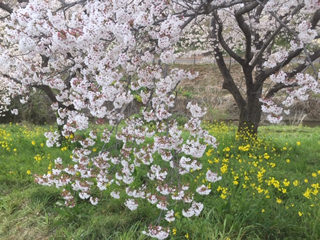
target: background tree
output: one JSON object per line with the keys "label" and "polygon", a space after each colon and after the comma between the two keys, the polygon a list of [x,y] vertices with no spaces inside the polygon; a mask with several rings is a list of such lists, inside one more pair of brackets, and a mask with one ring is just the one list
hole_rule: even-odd
{"label": "background tree", "polygon": [[[197,32],[201,37],[206,36],[206,41],[201,41],[201,46],[197,48],[197,54],[201,49],[203,54],[212,52],[223,78],[223,88],[231,93],[240,111],[239,122],[239,131],[247,127],[251,133],[257,133],[258,126],[261,119],[262,112],[268,113],[268,120],[273,123],[281,121],[283,112],[289,115],[289,108],[295,100],[306,100],[310,92],[319,93],[318,82],[318,68],[313,65],[320,55],[319,43],[315,40],[319,38],[320,1],[263,1],[253,0],[251,1],[234,1],[231,7],[220,9],[213,9],[212,4],[216,1],[208,1],[198,13],[197,18],[188,26],[184,35],[184,43],[179,46],[187,46],[193,45],[194,33]],[[241,66],[246,85],[243,93],[239,85],[234,79],[228,66],[227,58],[231,57],[235,62]],[[273,97],[278,93],[286,95],[285,100],[281,102],[279,106],[273,101]],[[188,54],[193,54],[188,47]]]}

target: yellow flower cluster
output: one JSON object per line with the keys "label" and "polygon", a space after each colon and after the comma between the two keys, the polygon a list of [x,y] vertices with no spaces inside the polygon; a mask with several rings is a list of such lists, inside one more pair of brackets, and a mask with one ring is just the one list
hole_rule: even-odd
{"label": "yellow flower cluster", "polygon": [[[284,207],[286,210],[295,207],[296,214],[299,210],[299,217],[304,214],[301,208],[293,203],[294,199],[289,199],[293,192],[297,192],[309,200],[313,201],[311,206],[320,202],[315,203],[314,200],[318,200],[320,185],[318,178],[320,175],[320,171],[315,171],[303,179],[295,179],[294,175],[290,176],[281,175],[277,174],[281,166],[292,164],[291,157],[293,148],[288,142],[284,142],[282,146],[276,145],[273,141],[266,138],[259,138],[256,136],[251,136],[249,133],[244,137],[236,133],[236,142],[231,134],[237,130],[225,124],[217,124],[208,127],[210,133],[218,138],[219,144],[216,152],[212,149],[208,149],[206,153],[206,161],[209,165],[210,169],[214,169],[222,176],[222,180],[219,184],[215,186],[217,191],[222,199],[227,199],[240,193],[252,199],[271,201],[279,207]],[[296,146],[300,146],[302,142],[295,142]],[[268,210],[264,207],[261,211],[263,213]]]}

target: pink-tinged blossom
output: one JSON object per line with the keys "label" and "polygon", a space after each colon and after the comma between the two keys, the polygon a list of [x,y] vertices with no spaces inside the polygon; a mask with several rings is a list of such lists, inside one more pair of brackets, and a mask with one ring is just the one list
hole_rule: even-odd
{"label": "pink-tinged blossom", "polygon": [[220,176],[218,176],[218,174],[213,172],[210,170],[208,170],[206,174],[206,180],[213,183],[221,180],[223,178]]}
{"label": "pink-tinged blossom", "polygon": [[156,190],[163,195],[167,195],[171,193],[172,192],[172,188],[168,186],[170,185],[167,184],[163,184],[165,185],[161,185],[157,186]]}
{"label": "pink-tinged blossom", "polygon": [[178,201],[178,200],[182,200],[185,195],[184,191],[182,190],[183,191],[174,192],[171,197],[173,198],[171,199]]}
{"label": "pink-tinged blossom", "polygon": [[75,167],[69,166],[68,167],[63,169],[64,172],[71,175],[72,176],[76,174],[77,172],[78,171],[74,168]]}
{"label": "pink-tinged blossom", "polygon": [[159,149],[159,153],[161,154],[162,161],[163,160],[167,162],[169,162],[173,157],[171,151],[167,151],[162,149]]}
{"label": "pink-tinged blossom", "polygon": [[297,29],[299,32],[298,37],[302,42],[307,43],[311,43],[316,36],[318,35],[316,30],[312,29],[310,29],[311,25],[311,24],[306,21],[304,21],[299,24]]}
{"label": "pink-tinged blossom", "polygon": [[93,205],[97,205],[99,201],[99,199],[97,198],[90,197],[90,203]]}
{"label": "pink-tinged blossom", "polygon": [[11,112],[11,114],[16,115],[18,115],[18,109],[12,109]]}
{"label": "pink-tinged blossom", "polygon": [[138,203],[133,199],[127,199],[124,204],[126,204],[124,205],[132,211],[136,210],[138,206]]}
{"label": "pink-tinged blossom", "polygon": [[158,39],[158,44],[159,48],[164,49],[168,47],[169,47],[170,43],[170,41],[169,37],[165,36]]}
{"label": "pink-tinged blossom", "polygon": [[97,183],[97,187],[98,187],[100,191],[103,191],[107,189],[107,184],[103,183],[105,182],[98,181]]}
{"label": "pink-tinged blossom", "polygon": [[86,192],[80,192],[79,195],[80,198],[83,199],[87,199],[91,196]]}
{"label": "pink-tinged blossom", "polygon": [[144,54],[144,55],[141,56],[141,59],[147,63],[152,63],[153,59],[154,59],[154,55],[148,51],[147,50]]}
{"label": "pink-tinged blossom", "polygon": [[[26,104],[31,88],[52,89],[56,99],[52,107],[57,115],[57,124],[63,127],[62,136],[74,136],[70,141],[79,147],[73,151],[73,166],[57,158],[51,173],[35,177],[39,184],[59,187],[66,186],[95,205],[99,200],[88,195],[95,187],[104,192],[110,185],[124,186],[129,197],[147,201],[159,208],[167,211],[164,218],[168,221],[174,220],[174,211],[165,210],[172,204],[192,205],[182,213],[188,217],[197,216],[202,212],[203,204],[194,202],[194,192],[205,195],[211,191],[205,186],[194,183],[187,184],[183,175],[198,170],[204,171],[198,158],[202,157],[208,145],[217,146],[216,139],[201,127],[201,119],[207,111],[196,104],[188,103],[187,108],[192,115],[182,130],[172,115],[175,103],[177,87],[180,82],[194,79],[198,74],[182,69],[167,67],[182,49],[188,56],[221,47],[209,39],[212,29],[202,23],[207,22],[202,10],[203,6],[197,0],[188,4],[183,1],[128,1],[124,0],[110,1],[81,1],[66,7],[60,1],[30,1],[14,11],[4,26],[4,44],[0,48],[1,77],[6,79],[5,96],[0,98],[0,102],[9,105],[11,96],[22,95],[21,102]],[[319,30],[310,19],[320,7],[319,0],[307,0],[298,8],[297,1],[267,0],[261,14],[255,18],[244,16],[244,20],[252,32],[274,45],[264,45],[257,49],[254,43],[250,49],[253,57],[250,61],[257,76],[270,77],[270,84],[291,87],[282,93],[285,98],[279,106],[271,99],[261,98],[262,110],[268,114],[268,119],[273,122],[281,121],[281,115],[297,100],[306,100],[311,92],[320,93],[317,81],[312,75],[297,73],[294,77],[280,70],[290,61],[290,57],[301,51],[303,56],[311,57]],[[241,9],[244,1],[215,0],[208,9],[216,9],[216,18],[221,18],[230,29],[236,30],[237,21],[229,16]],[[245,50],[243,36],[236,31],[224,32],[226,41],[232,51]],[[145,234],[151,237],[162,239],[169,237],[170,229],[151,225]],[[279,30],[285,35],[289,28],[292,41],[284,47],[268,38]],[[89,116],[98,124],[109,124],[100,135],[92,131],[85,137],[78,131],[86,131],[89,126]],[[46,133],[48,147],[59,146],[60,133]],[[72,194],[64,189],[62,195],[68,208],[76,204]],[[128,187],[142,171],[146,173],[148,186],[138,179],[132,188]],[[219,181],[221,177],[209,170],[205,175],[209,182]],[[139,207],[135,200],[127,199],[125,204],[131,211]],[[139,101],[135,116],[131,116],[133,99]],[[274,13],[287,24],[287,28],[277,22]],[[120,193],[115,190],[110,195],[119,199]],[[182,131],[188,131],[186,139],[182,138]],[[0,107],[0,115],[6,109]],[[99,146],[100,139],[105,145]],[[294,9],[298,14],[291,14]]]}
{"label": "pink-tinged blossom", "polygon": [[282,120],[283,117],[282,116],[272,115],[274,114],[269,114],[267,117],[268,121],[271,123],[275,124],[279,124]]}
{"label": "pink-tinged blossom", "polygon": [[56,165],[61,165],[62,163],[62,158],[59,157],[54,160],[54,161]]}
{"label": "pink-tinged blossom", "polygon": [[165,228],[160,226],[154,226],[150,225],[147,232],[145,231],[141,232],[144,234],[151,237],[151,238],[155,238],[161,240],[165,239],[169,236],[170,230],[169,228]]}
{"label": "pink-tinged blossom", "polygon": [[201,144],[199,141],[191,140],[188,139],[184,145],[182,146],[182,150],[185,154],[190,155],[196,158],[198,158],[202,157],[206,149],[206,145],[205,144]]}
{"label": "pink-tinged blossom", "polygon": [[160,59],[163,63],[170,64],[174,62],[176,58],[174,52],[174,51],[172,48],[171,50],[163,51],[160,56]]}
{"label": "pink-tinged blossom", "polygon": [[118,191],[119,192],[113,191],[109,194],[114,198],[116,199],[120,199],[120,192]]}
{"label": "pink-tinged blossom", "polygon": [[196,118],[200,118],[204,116],[206,113],[206,109],[205,107],[204,112],[201,107],[200,108],[196,102],[196,104],[192,104],[190,101],[187,105],[187,110],[188,108],[190,112],[192,116],[192,117]]}
{"label": "pink-tinged blossom", "polygon": [[172,114],[166,109],[164,104],[162,104],[158,105],[158,106],[155,111],[156,111],[156,116],[159,120],[163,120],[169,118]]}
{"label": "pink-tinged blossom", "polygon": [[174,212],[175,211],[171,210],[167,212],[165,216],[166,221],[171,222],[175,221]]}
{"label": "pink-tinged blossom", "polygon": [[134,180],[134,178],[132,176],[125,174],[123,177],[122,181],[128,185],[132,183]]}
{"label": "pink-tinged blossom", "polygon": [[161,200],[156,204],[158,205],[156,205],[158,209],[163,210],[167,210],[167,206],[168,204],[165,200]]}
{"label": "pink-tinged blossom", "polygon": [[59,141],[60,135],[56,130],[55,132],[51,133],[53,132],[47,132],[44,134],[47,139],[46,144],[49,147],[53,147],[55,144],[58,148],[60,145]]}
{"label": "pink-tinged blossom", "polygon": [[62,170],[53,168],[52,170],[52,174],[56,176],[60,174]]}
{"label": "pink-tinged blossom", "polygon": [[189,208],[186,212],[183,208],[182,213],[182,215],[185,217],[189,218],[195,215],[195,213],[192,208],[190,210]]}
{"label": "pink-tinged blossom", "polygon": [[201,195],[207,195],[211,192],[211,188],[210,190],[207,186],[203,185],[200,185],[202,186],[199,186],[196,190],[197,193]]}
{"label": "pink-tinged blossom", "polygon": [[199,216],[202,211],[204,206],[203,204],[199,202],[200,203],[194,202],[193,202],[191,207],[194,212],[195,217],[196,216]]}
{"label": "pink-tinged blossom", "polygon": [[70,192],[64,189],[61,194],[61,195],[64,199],[65,201],[65,205],[70,208],[74,207],[76,203],[74,199],[74,198]]}
{"label": "pink-tinged blossom", "polygon": [[186,203],[191,203],[192,202],[194,198],[193,199],[193,195],[189,194],[186,194],[183,198],[183,202]]}
{"label": "pink-tinged blossom", "polygon": [[203,138],[204,136],[204,141],[208,144],[210,144],[213,148],[217,148],[218,143],[217,142],[215,137],[210,135],[208,132],[205,132]]}
{"label": "pink-tinged blossom", "polygon": [[152,204],[154,204],[158,202],[158,199],[156,195],[149,195],[151,196],[147,197],[147,200]]}

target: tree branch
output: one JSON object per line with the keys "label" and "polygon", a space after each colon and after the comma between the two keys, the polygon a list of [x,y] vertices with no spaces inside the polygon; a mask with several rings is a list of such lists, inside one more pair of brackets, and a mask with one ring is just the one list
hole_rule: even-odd
{"label": "tree branch", "polygon": [[[288,88],[298,86],[296,83],[294,83],[290,85],[286,85],[282,83],[277,83],[270,89],[266,95],[266,98],[269,98],[276,94],[279,91],[285,88]],[[290,72],[288,74],[288,72],[286,73],[288,78],[293,78],[296,74],[301,72],[305,70],[310,64],[309,63],[307,64],[308,61],[305,62],[307,63],[301,64],[296,67]],[[314,53],[314,54],[310,56],[310,60],[313,62],[314,61],[320,57],[320,50],[319,50]],[[302,49],[301,50],[302,52]]]}
{"label": "tree branch", "polygon": [[233,96],[237,104],[239,109],[243,109],[246,104],[246,103],[240,92],[233,79],[225,63],[222,52],[220,50],[218,45],[219,43],[218,38],[216,34],[216,27],[215,20],[213,17],[211,20],[212,31],[211,29],[210,34],[210,38],[213,40],[212,44],[214,47],[214,52],[217,64],[222,75],[224,80],[223,83],[223,88],[229,91]]}
{"label": "tree branch", "polygon": [[13,11],[13,9],[9,6],[1,1],[0,4],[0,8],[11,14]]}
{"label": "tree branch", "polygon": [[[298,66],[293,69],[295,70],[292,70],[289,74],[288,72],[288,77],[290,78],[294,77],[297,73],[304,71],[309,65],[310,67],[309,59],[306,59],[306,63],[302,64],[301,64]],[[316,51],[315,50],[314,54],[313,54],[309,56],[312,63],[317,59],[320,57],[320,49]]]}
{"label": "tree branch", "polygon": [[275,67],[265,70],[260,77],[259,80],[261,83],[265,81],[269,76],[275,73],[288,64],[296,57],[300,55],[303,50],[304,49],[298,49],[290,53],[285,61],[277,64]]}
{"label": "tree branch", "polygon": [[314,29],[317,25],[320,19],[320,9],[318,9],[314,14],[310,22],[311,22],[311,29]]}
{"label": "tree branch", "polygon": [[221,45],[230,56],[234,59],[241,65],[245,64],[244,63],[244,60],[231,49],[229,47],[225,41],[222,35],[223,27],[222,22],[218,15],[216,11],[214,12],[213,13],[214,17],[216,21],[214,22],[218,23],[219,28],[218,29],[218,39]]}
{"label": "tree branch", "polygon": [[246,23],[242,15],[249,12],[259,5],[259,3],[255,2],[253,2],[253,3],[245,5],[245,6],[237,11],[236,10],[235,16],[238,24],[240,28],[244,34],[246,39],[246,60],[248,63],[251,59],[252,58],[251,47],[252,42],[251,41],[252,35],[250,29],[250,28]]}
{"label": "tree branch", "polygon": [[266,95],[266,98],[270,98],[274,96],[277,92],[283,89],[297,86],[297,84],[286,85],[282,83],[278,83],[276,84],[270,89]]}

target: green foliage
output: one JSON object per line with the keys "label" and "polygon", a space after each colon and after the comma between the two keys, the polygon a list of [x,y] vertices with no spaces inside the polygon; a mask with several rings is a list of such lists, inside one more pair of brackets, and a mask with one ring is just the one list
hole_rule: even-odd
{"label": "green foliage", "polygon": [[182,96],[187,98],[191,98],[195,95],[194,94],[190,89],[181,87],[177,90],[176,94],[179,96]]}
{"label": "green foliage", "polygon": [[[259,137],[245,139],[241,136],[237,136],[237,130],[235,126],[217,123],[212,125],[206,125],[212,135],[217,137],[219,145],[217,150],[208,148],[202,160],[203,166],[217,172],[223,177],[222,181],[210,184],[206,180],[204,175],[199,175],[189,181],[199,181],[213,189],[208,197],[199,198],[206,206],[199,218],[188,219],[181,216],[181,212],[177,212],[175,221],[169,224],[171,228],[170,239],[320,239],[319,203],[320,161],[319,163],[320,128],[275,126],[261,127]],[[33,174],[41,174],[50,171],[55,158],[61,156],[66,161],[73,161],[70,157],[72,150],[75,146],[70,139],[64,139],[62,147],[46,148],[43,132],[50,130],[56,130],[55,126],[40,126],[8,124],[0,126],[0,239],[149,239],[141,233],[154,218],[155,211],[147,204],[132,212],[124,207],[122,203],[111,198],[105,193],[101,193],[99,205],[93,206],[83,200],[73,209],[65,208],[58,189],[49,187],[39,186],[34,183]],[[78,138],[87,136],[88,132],[82,132],[71,137]],[[105,126],[92,126],[99,134]],[[136,172],[137,176],[144,173]],[[114,137],[111,143],[116,143]],[[184,132],[183,137],[188,134]]]}

